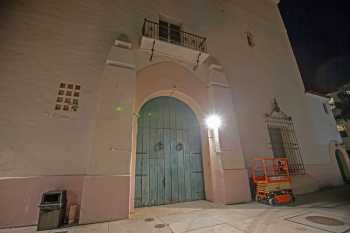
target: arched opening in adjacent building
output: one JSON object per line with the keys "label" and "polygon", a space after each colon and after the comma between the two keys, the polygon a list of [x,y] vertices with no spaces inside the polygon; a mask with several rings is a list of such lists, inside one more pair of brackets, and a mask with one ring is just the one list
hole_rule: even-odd
{"label": "arched opening in adjacent building", "polygon": [[181,202],[200,200],[205,198],[203,174],[200,128],[197,118],[191,109],[184,103],[176,98],[163,96],[152,99],[144,104],[139,113],[138,119],[137,142],[135,174],[135,207],[140,207],[160,205]]}
{"label": "arched opening in adjacent building", "polygon": [[347,183],[349,183],[350,181],[350,172],[346,162],[344,156],[348,156],[347,154],[343,154],[343,152],[341,150],[337,149],[335,150],[335,154],[338,166],[342,177],[344,182]]}

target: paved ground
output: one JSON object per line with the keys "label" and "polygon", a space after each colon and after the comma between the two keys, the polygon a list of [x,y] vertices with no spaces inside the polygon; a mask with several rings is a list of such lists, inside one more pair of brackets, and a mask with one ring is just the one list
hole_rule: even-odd
{"label": "paved ground", "polygon": [[[322,233],[330,232],[333,233],[339,233],[350,232],[350,185],[338,188],[325,190],[318,192],[297,197],[296,203],[290,206],[276,207],[272,207],[253,202],[244,204],[225,206],[202,201],[170,205],[158,207],[137,209],[131,219],[106,223],[94,224],[59,229],[51,231],[47,231],[42,233],[157,233],[181,233],[185,232],[192,233],[265,233],[269,232],[278,233],[296,233],[300,232],[309,233],[313,232]],[[2,229],[0,233],[27,233],[36,231],[34,226],[24,228]],[[313,223],[311,220],[321,221],[323,224]],[[324,225],[325,223],[333,225]]]}

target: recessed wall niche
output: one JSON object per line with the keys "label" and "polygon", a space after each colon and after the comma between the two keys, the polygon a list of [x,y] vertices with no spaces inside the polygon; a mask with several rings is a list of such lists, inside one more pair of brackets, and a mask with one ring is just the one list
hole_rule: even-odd
{"label": "recessed wall niche", "polygon": [[78,110],[79,106],[79,102],[81,86],[80,84],[65,83],[61,82],[59,85],[56,101],[55,108],[56,111],[72,111],[76,112]]}
{"label": "recessed wall niche", "polygon": [[246,36],[248,45],[251,47],[255,47],[255,40],[254,35],[250,32],[246,32]]}

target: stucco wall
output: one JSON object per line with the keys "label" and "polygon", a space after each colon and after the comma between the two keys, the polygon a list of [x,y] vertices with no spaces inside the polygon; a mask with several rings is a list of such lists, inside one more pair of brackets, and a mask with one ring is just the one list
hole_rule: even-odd
{"label": "stucco wall", "polygon": [[[233,109],[235,114],[229,115],[238,124],[231,128],[239,137],[233,137],[236,146],[239,138],[241,146],[235,153],[243,153],[246,160],[227,158],[224,167],[233,171],[224,174],[228,179],[236,174],[234,169],[239,168],[256,156],[268,156],[272,154],[268,146],[268,134],[264,120],[264,114],[270,111],[273,98],[277,99],[283,111],[292,116],[305,163],[311,165],[317,162],[317,152],[313,149],[316,143],[307,109],[302,82],[276,3],[269,0],[183,0],[129,1],[125,0],[53,1],[38,0],[26,1],[1,1],[0,14],[1,37],[0,42],[0,177],[11,177],[59,175],[85,176],[82,190],[82,207],[87,215],[83,215],[83,221],[89,222],[94,220],[93,210],[101,211],[98,206],[89,204],[95,200],[92,191],[104,186],[107,181],[113,180],[114,186],[100,196],[100,200],[106,200],[104,195],[117,193],[116,186],[124,191],[116,202],[127,200],[130,170],[132,112],[135,71],[117,70],[105,64],[107,57],[117,55],[126,60],[121,49],[113,55],[109,53],[114,41],[122,32],[128,36],[133,48],[128,53],[141,58],[134,61],[136,69],[147,65],[148,53],[139,50],[139,41],[144,18],[158,19],[159,15],[176,19],[183,23],[183,30],[207,37],[208,53],[222,64],[230,87],[217,96],[232,93],[232,101],[225,102]],[[59,82],[81,84],[80,104],[77,112],[62,113],[54,110]],[[124,204],[119,210],[108,208],[108,213],[117,219],[126,212]],[[246,35],[247,31],[253,35],[255,47],[248,46]],[[47,185],[45,189],[70,187],[68,180],[65,186]],[[36,218],[32,218],[24,224],[31,224]],[[110,215],[96,220],[111,219]],[[117,106],[122,106],[123,111],[117,110]],[[233,149],[228,145],[225,149]]]}
{"label": "stucco wall", "polygon": [[[250,0],[246,1],[163,1],[72,1],[15,1],[3,2],[1,18],[2,34],[0,49],[1,84],[0,89],[3,97],[0,106],[5,112],[1,117],[1,138],[5,138],[0,148],[1,156],[1,165],[7,169],[1,169],[1,175],[7,176],[58,174],[81,174],[86,172],[93,134],[97,92],[107,54],[115,38],[121,33],[127,34],[137,49],[144,17],[158,19],[159,14],[178,19],[183,23],[184,29],[208,38],[208,52],[223,64],[233,91],[233,102],[236,106],[237,116],[244,151],[247,157],[270,153],[266,146],[267,140],[267,133],[263,123],[263,114],[270,110],[271,99],[275,96],[279,99],[284,110],[295,118],[298,135],[307,141],[308,134],[303,132],[301,95],[303,88],[276,5],[271,1]],[[58,85],[61,81],[82,83],[81,105],[78,112],[62,116],[53,111]],[[248,46],[245,33],[249,31],[253,34],[256,45],[253,49]]]}
{"label": "stucco wall", "polygon": [[37,219],[39,215],[39,208],[37,207],[40,203],[42,193],[49,190],[66,189],[67,191],[68,206],[71,204],[76,204],[80,205],[80,200],[81,200],[84,176],[42,176],[40,177],[7,178],[0,178],[0,207],[1,211],[0,216],[0,227],[18,226],[33,225],[37,223]]}
{"label": "stucco wall", "polygon": [[[330,141],[334,141],[341,142],[342,140],[338,131],[336,127],[336,122],[332,113],[331,108],[328,102],[328,98],[322,97],[312,94],[307,93],[306,96],[309,111],[312,122],[313,128],[315,132],[316,142],[319,144],[326,144],[328,145]],[[327,107],[328,113],[326,113],[324,109],[323,104]]]}
{"label": "stucco wall", "polygon": [[[331,108],[328,103],[328,98],[309,93],[305,93],[305,99],[307,104],[311,126],[315,140],[314,154],[305,159],[309,162],[306,168],[309,174],[310,174],[316,179],[320,186],[329,186],[342,184],[340,173],[333,150],[331,146],[332,143],[336,142],[340,143],[342,140],[336,128],[336,122],[332,113]],[[325,112],[323,104],[327,107],[328,113]]]}
{"label": "stucco wall", "polygon": [[[318,96],[313,94],[307,93],[305,97],[308,108],[309,115],[311,123],[311,128],[314,134],[315,142],[315,146],[314,150],[318,151],[317,156],[307,158],[308,161],[312,161],[312,164],[326,164],[332,161],[330,150],[330,142],[342,142],[341,138],[336,128],[336,122],[333,115],[330,107],[328,103],[328,99],[323,97]],[[328,110],[327,114],[324,109],[323,104],[325,104]]]}
{"label": "stucco wall", "polygon": [[[16,176],[66,174],[85,174],[87,162],[86,157],[90,150],[91,130],[95,107],[96,91],[106,55],[112,41],[109,34],[100,34],[100,25],[92,13],[96,11],[102,14],[98,9],[98,3],[85,4],[81,2],[37,1],[2,1],[1,6],[1,20],[0,67],[1,73],[0,96],[0,105],[2,112],[0,119],[0,168],[0,176]],[[54,106],[60,82],[81,83],[80,107],[78,111],[70,114],[54,113]]]}
{"label": "stucco wall", "polygon": [[[0,46],[1,90],[2,99],[0,107],[5,110],[1,117],[2,138],[0,150],[2,170],[0,175],[9,176],[58,174],[85,174],[88,166],[87,156],[91,153],[97,95],[105,60],[114,39],[121,33],[127,34],[137,49],[144,17],[157,19],[159,14],[179,19],[183,23],[184,29],[208,38],[208,52],[222,63],[233,90],[233,103],[237,105],[238,119],[244,149],[248,157],[270,152],[266,148],[266,133],[264,128],[258,129],[251,122],[262,125],[262,114],[269,110],[271,98],[276,96],[280,98],[285,110],[293,114],[299,107],[296,93],[302,93],[302,86],[291,55],[280,20],[277,6],[271,1],[200,1],[139,1],[135,2],[123,1],[67,1],[61,2],[35,1],[12,1],[2,3],[2,34],[7,36],[2,37]],[[82,87],[79,112],[64,115],[55,113],[53,109],[58,86],[61,81],[81,83]],[[247,45],[245,35],[248,30],[253,33],[257,45],[253,49]],[[125,173],[124,167],[121,172]]]}

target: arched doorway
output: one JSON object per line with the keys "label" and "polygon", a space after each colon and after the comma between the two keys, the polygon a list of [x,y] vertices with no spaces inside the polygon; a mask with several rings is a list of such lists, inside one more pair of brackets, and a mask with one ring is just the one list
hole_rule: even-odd
{"label": "arched doorway", "polygon": [[200,136],[200,128],[198,122],[194,113],[187,105],[173,97],[157,97],[145,103],[139,113],[138,124],[137,140],[135,182],[135,207],[140,207],[166,204],[204,199],[204,188],[203,175],[202,156]]}
{"label": "arched doorway", "polygon": [[344,156],[348,156],[345,154],[343,154],[343,152],[341,150],[337,149],[335,150],[335,154],[338,166],[344,182],[349,183],[350,181],[350,172],[347,166]]}

